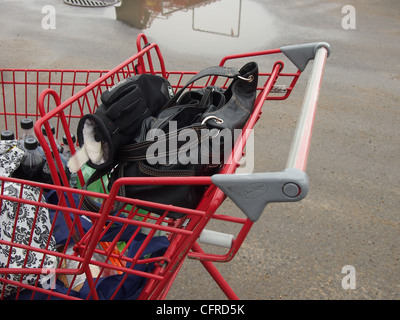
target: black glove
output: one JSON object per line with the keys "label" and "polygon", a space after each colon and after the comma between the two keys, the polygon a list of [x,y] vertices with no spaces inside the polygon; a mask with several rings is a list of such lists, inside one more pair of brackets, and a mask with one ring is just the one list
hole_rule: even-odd
{"label": "black glove", "polygon": [[[147,74],[143,74],[127,78],[118,83],[102,94],[101,99],[102,103],[93,114],[87,114],[82,117],[79,122],[77,132],[78,141],[80,146],[85,146],[89,160],[87,164],[93,168],[98,169],[107,168],[113,164],[119,147],[133,141],[135,135],[139,132],[143,120],[150,116],[156,115],[173,95],[172,87],[168,81],[162,77],[155,75]],[[96,151],[91,154],[93,149],[87,145],[90,143],[97,144]]]}

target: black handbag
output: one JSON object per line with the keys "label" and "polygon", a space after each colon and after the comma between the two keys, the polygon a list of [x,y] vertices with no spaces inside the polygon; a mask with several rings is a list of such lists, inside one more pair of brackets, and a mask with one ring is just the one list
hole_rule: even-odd
{"label": "black handbag", "polygon": [[[258,65],[254,62],[249,62],[239,69],[224,67],[212,67],[205,69],[197,74],[167,102],[157,116],[150,116],[145,119],[133,143],[120,146],[118,152],[118,162],[109,175],[109,189],[119,177],[162,177],[203,176],[217,173],[231,153],[235,140],[235,129],[242,129],[246,123],[254,107],[258,80]],[[207,187],[195,185],[124,185],[119,194],[126,197],[189,208],[196,208]],[[197,80],[212,76],[220,76],[234,79],[225,91],[217,86],[208,86],[199,90],[183,91]],[[169,212],[167,216],[174,218],[179,218],[184,215],[176,212]],[[150,208],[141,207],[157,214],[163,214],[163,211]]]}

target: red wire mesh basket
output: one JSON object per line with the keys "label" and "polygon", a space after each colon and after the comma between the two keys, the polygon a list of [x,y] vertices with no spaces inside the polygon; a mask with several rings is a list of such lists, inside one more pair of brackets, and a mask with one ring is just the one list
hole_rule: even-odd
{"label": "red wire mesh basket", "polygon": [[[7,233],[3,229],[0,244],[4,256],[0,262],[0,298],[8,299],[164,299],[187,256],[199,260],[230,299],[237,299],[236,295],[215,267],[213,262],[228,262],[234,257],[260,213],[269,201],[298,201],[306,195],[308,190],[305,169],[312,126],[324,64],[329,52],[329,46],[324,43],[295,46],[229,56],[222,59],[220,65],[234,63],[238,60],[273,58],[268,70],[260,70],[258,94],[253,112],[231,154],[231,159],[216,176],[208,177],[145,178],[125,177],[116,181],[108,192],[106,176],[101,179],[101,190],[84,190],[72,187],[56,142],[64,135],[68,138],[64,145],[74,153],[77,147],[70,135],[76,131],[78,120],[86,113],[93,113],[99,105],[101,93],[123,79],[139,73],[149,73],[161,75],[169,80],[175,91],[183,86],[197,71],[167,71],[158,44],[148,43],[144,33],[137,37],[137,53],[112,70],[40,70],[0,69],[2,129],[13,129],[18,137],[19,120],[29,117],[35,120],[35,133],[42,147],[52,176],[53,184],[46,184],[9,177],[0,177],[0,201],[3,207],[13,207],[13,216],[1,221],[7,224]],[[307,62],[312,59],[316,59],[288,160],[287,171],[279,173],[248,174],[249,181],[235,174],[253,128],[261,115],[263,105],[266,100],[284,100],[289,97]],[[196,210],[117,196],[119,189],[127,184],[158,184],[162,185],[185,184],[208,186]],[[215,212],[228,195],[246,214],[242,217],[233,217]],[[204,229],[211,220],[239,225],[237,235],[228,235]],[[240,199],[238,191],[230,192],[232,184],[240,186],[242,195],[244,190],[259,190],[266,186],[279,191],[270,195],[260,194],[257,199]],[[224,246],[228,251],[223,254],[205,253],[199,245],[199,240]],[[92,212],[83,206],[83,197],[96,197],[101,205],[99,212]],[[189,90],[216,83],[225,89],[230,83],[211,76],[200,84],[192,85]],[[284,72],[284,62],[275,58],[279,55],[296,65],[293,72]],[[80,170],[78,176],[79,185],[84,185],[87,176]],[[125,204],[117,213],[111,213],[116,201]],[[182,218],[174,219],[167,216],[169,212],[184,213]],[[151,208],[164,211],[161,215],[151,214]],[[24,218],[29,212],[29,224]],[[49,139],[47,144],[43,132]],[[52,133],[51,124],[56,129]]]}

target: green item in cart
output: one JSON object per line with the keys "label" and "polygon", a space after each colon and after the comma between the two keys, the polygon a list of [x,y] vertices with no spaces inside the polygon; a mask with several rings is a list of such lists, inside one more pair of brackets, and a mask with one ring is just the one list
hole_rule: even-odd
{"label": "green item in cart", "polygon": [[[86,187],[86,190],[94,192],[103,193],[109,194],[108,185],[108,176],[104,175],[102,178],[95,181]],[[89,179],[96,170],[85,164],[81,169],[85,182]],[[92,197],[92,200],[99,204],[100,206],[103,201],[103,198],[98,198]],[[125,213],[132,211],[132,205],[127,204],[124,209]],[[144,210],[140,209],[139,208],[137,212],[145,215],[149,212]],[[144,217],[136,215],[133,219],[141,221]],[[77,185],[79,189],[83,189],[78,179]]]}
{"label": "green item in cart", "polygon": [[[108,188],[108,178],[105,174],[102,178],[95,181],[86,187],[86,190],[94,192],[103,193],[109,193]],[[81,169],[83,177],[86,182],[89,178],[96,170],[92,168],[85,164],[86,165],[83,165]],[[92,200],[100,204],[102,203],[103,199],[99,198],[92,198]],[[80,190],[83,187],[78,178],[77,186]],[[103,186],[104,183],[104,188]]]}

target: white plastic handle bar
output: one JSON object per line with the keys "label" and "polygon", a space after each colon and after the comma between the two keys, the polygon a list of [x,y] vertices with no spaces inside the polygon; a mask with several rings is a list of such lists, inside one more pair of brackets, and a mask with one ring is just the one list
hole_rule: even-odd
{"label": "white plastic handle bar", "polygon": [[300,115],[293,139],[288,158],[286,168],[295,168],[305,172],[310,145],[313,126],[322,79],[324,69],[328,54],[328,48],[322,46],[317,49],[315,56],[313,67],[306,90]]}
{"label": "white plastic handle bar", "polygon": [[211,230],[203,229],[198,239],[198,241],[205,244],[209,244],[226,248],[231,248],[234,238],[234,236],[230,234],[218,232]]}

